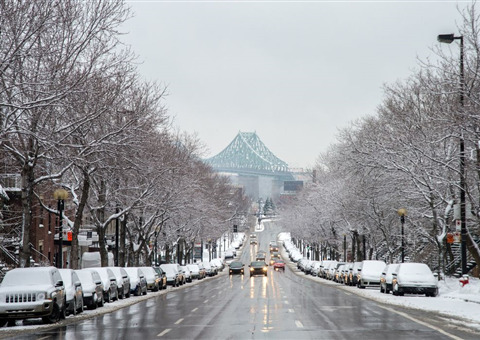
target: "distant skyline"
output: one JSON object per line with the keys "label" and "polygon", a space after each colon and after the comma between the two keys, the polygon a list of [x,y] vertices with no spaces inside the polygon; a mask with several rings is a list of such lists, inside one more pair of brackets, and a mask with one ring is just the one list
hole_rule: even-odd
{"label": "distant skyline", "polygon": [[435,57],[430,49],[437,44],[436,37],[442,33],[458,33],[456,22],[461,19],[456,7],[465,8],[471,2],[431,1],[340,1],[291,1],[287,2],[251,1],[128,1],[135,15],[124,26],[124,41],[131,46],[139,58],[139,71],[148,80],[154,80],[167,86],[168,94],[165,102],[169,115],[174,117],[174,125],[181,130],[196,134],[208,149],[207,158],[218,154],[234,139],[238,132],[255,132],[263,142],[274,154],[293,168],[312,168],[319,154],[336,141],[337,132],[358,118],[375,114],[383,96],[383,85],[405,80],[418,68],[417,57],[422,60]]}

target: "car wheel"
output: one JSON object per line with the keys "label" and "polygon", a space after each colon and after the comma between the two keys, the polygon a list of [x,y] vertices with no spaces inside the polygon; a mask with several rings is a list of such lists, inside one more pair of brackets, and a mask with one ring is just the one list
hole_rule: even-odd
{"label": "car wheel", "polygon": [[73,303],[73,308],[71,312],[71,314],[75,316],[76,314],[77,316],[77,300],[75,297]]}
{"label": "car wheel", "polygon": [[92,297],[92,301],[91,304],[87,305],[87,308],[90,309],[94,310],[95,309],[98,307],[98,298],[96,294],[95,293]]}
{"label": "car wheel", "polygon": [[83,294],[82,296],[82,300],[81,298],[80,306],[78,310],[78,313],[83,313],[84,311]]}
{"label": "car wheel", "polygon": [[130,298],[131,294],[130,291],[130,287],[129,289],[125,296],[126,298]]}
{"label": "car wheel", "polygon": [[67,306],[66,299],[65,299],[63,304],[63,308],[60,311],[60,319],[66,319]]}
{"label": "car wheel", "polygon": [[147,295],[147,289],[145,289],[145,292],[144,290],[143,295]]}
{"label": "car wheel", "polygon": [[4,327],[7,323],[8,320],[6,319],[0,319],[0,327]]}
{"label": "car wheel", "polygon": [[98,303],[98,306],[103,307],[105,303],[105,298],[103,294],[102,295],[102,296],[100,300],[100,303]]}
{"label": "car wheel", "polygon": [[436,289],[436,290],[432,292],[430,296],[432,297],[436,297],[438,294],[438,289]]}
{"label": "car wheel", "polygon": [[57,303],[54,303],[53,306],[51,314],[48,316],[42,317],[42,320],[44,323],[51,324],[58,322],[60,319],[61,310]]}

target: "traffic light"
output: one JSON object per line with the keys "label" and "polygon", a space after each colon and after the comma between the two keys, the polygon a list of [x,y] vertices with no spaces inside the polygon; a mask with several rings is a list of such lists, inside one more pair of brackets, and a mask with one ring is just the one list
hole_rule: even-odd
{"label": "traffic light", "polygon": [[238,232],[238,226],[237,225],[233,225],[233,232],[236,233]]}

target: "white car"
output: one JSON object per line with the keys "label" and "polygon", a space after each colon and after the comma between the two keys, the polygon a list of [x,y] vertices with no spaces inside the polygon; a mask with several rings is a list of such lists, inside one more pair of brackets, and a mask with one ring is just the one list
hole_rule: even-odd
{"label": "white car", "polygon": [[82,269],[83,270],[75,270],[76,273],[82,285],[84,301],[84,306],[87,306],[88,309],[95,309],[104,305],[104,298],[103,294],[104,290],[102,281],[98,273],[95,271],[86,270]]}
{"label": "white car", "polygon": [[167,279],[167,285],[172,285],[173,287],[177,287],[181,284],[180,281],[178,270],[178,266],[175,264],[163,264],[159,267],[165,272]]}
{"label": "white car", "polygon": [[186,282],[192,282],[192,277],[190,269],[186,266],[180,266],[181,271],[182,270],[185,277]]}
{"label": "white car", "polygon": [[108,267],[114,274],[116,278],[118,294],[119,299],[129,298],[130,296],[130,279],[127,272],[126,272],[124,268],[120,267]]}
{"label": "white car", "polygon": [[33,267],[28,268],[16,268],[7,272],[0,286],[0,326],[5,325],[8,321],[10,325],[15,320],[41,317],[44,323],[54,323],[65,317],[66,305],[66,295],[63,280],[57,268],[53,267]]}
{"label": "white car", "polygon": [[78,276],[73,269],[58,269],[61,275],[64,283],[66,295],[66,301],[67,305],[66,310],[67,314],[71,314],[75,315],[84,311],[84,305],[83,290],[81,282]]}
{"label": "white car", "polygon": [[214,258],[216,259],[212,259],[210,263],[213,267],[214,266],[219,270],[217,271],[222,271],[224,269],[225,265],[222,259],[218,258]]}
{"label": "white car", "polygon": [[383,271],[387,264],[383,261],[373,260],[363,260],[362,263],[361,268],[358,269],[357,287],[362,289],[373,286],[380,287],[380,278]]}
{"label": "white car", "polygon": [[144,266],[140,267],[139,267],[142,271],[145,276],[147,283],[147,285],[148,289],[155,292],[159,290],[160,288],[161,283],[160,282],[161,280],[158,274],[153,267]]}
{"label": "white car", "polygon": [[225,260],[232,259],[236,256],[235,255],[234,249],[229,249],[225,251]]}
{"label": "white car", "polygon": [[140,268],[136,267],[124,267],[125,270],[129,276],[130,280],[130,292],[136,296],[145,295],[147,294],[147,282],[145,276]]}
{"label": "white car", "polygon": [[388,264],[384,269],[381,275],[380,280],[380,292],[388,294],[392,289],[392,280],[393,278],[392,273],[397,269],[398,265],[398,263],[394,264]]}
{"label": "white car", "polygon": [[415,294],[424,294],[428,297],[434,297],[438,295],[438,278],[434,275],[426,264],[420,263],[402,263],[397,266],[392,274],[392,294],[402,296],[406,293]]}
{"label": "white car", "polygon": [[192,280],[193,279],[200,279],[200,269],[198,265],[196,264],[187,264],[186,266],[190,271]]}
{"label": "white car", "polygon": [[108,268],[104,267],[97,267],[93,268],[85,268],[85,270],[91,270],[96,271],[99,275],[102,281],[104,289],[104,298],[106,302],[111,302],[118,299],[117,280],[114,273]]}

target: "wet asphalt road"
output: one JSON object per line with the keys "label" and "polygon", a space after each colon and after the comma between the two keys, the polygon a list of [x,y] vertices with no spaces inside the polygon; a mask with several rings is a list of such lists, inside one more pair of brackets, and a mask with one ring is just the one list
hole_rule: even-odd
{"label": "wet asphalt road", "polygon": [[[213,280],[170,292],[112,313],[31,335],[19,335],[16,339],[202,339],[406,339],[479,339],[478,335],[445,328],[445,321],[434,315],[382,305],[333,286],[320,284],[295,273],[288,267],[285,273],[275,272],[269,267],[268,277],[243,275],[228,276],[224,274]],[[268,243],[276,237],[278,231],[274,224],[267,221],[265,230],[258,233],[259,246],[246,245],[240,257],[248,273],[248,264],[258,249],[268,250]],[[391,310],[397,310],[410,316],[406,317]]]}

